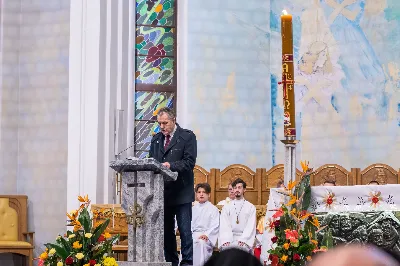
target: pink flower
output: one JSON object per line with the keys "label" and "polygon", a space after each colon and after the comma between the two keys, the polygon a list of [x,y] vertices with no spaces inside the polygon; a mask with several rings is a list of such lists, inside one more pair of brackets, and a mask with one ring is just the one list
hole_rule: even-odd
{"label": "pink flower", "polygon": [[295,230],[290,230],[286,231],[286,239],[292,241],[290,242],[295,242],[298,238],[299,236],[297,231]]}
{"label": "pink flower", "polygon": [[275,219],[281,217],[284,213],[281,207],[278,211],[277,209],[277,212],[271,217]]}
{"label": "pink flower", "polygon": [[39,266],[44,266],[44,260],[40,259],[39,258],[38,265]]}

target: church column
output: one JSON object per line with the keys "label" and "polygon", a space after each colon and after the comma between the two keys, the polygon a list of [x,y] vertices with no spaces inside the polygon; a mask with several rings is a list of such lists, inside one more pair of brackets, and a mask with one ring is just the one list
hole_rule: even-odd
{"label": "church column", "polygon": [[182,127],[187,128],[189,127],[189,123],[188,118],[189,114],[188,103],[188,67],[187,69],[188,58],[187,54],[188,54],[188,13],[187,11],[188,5],[187,1],[181,1],[177,10],[178,14],[177,15],[177,61],[177,92],[178,96],[177,101],[177,116],[178,122]]}
{"label": "church column", "polygon": [[[97,1],[83,0],[71,0],[70,49],[69,106],[68,129],[68,166],[67,209],[71,210],[77,207],[77,195],[88,193],[93,203],[115,203],[114,194],[114,173],[108,166],[109,161],[114,159],[116,151],[126,148],[133,131],[133,113],[132,64],[132,33],[132,29],[130,21],[134,20],[134,0]],[[119,139],[115,143],[116,110],[122,110],[119,122]]]}
{"label": "church column", "polygon": [[96,189],[98,184],[98,180],[97,176],[98,170],[97,160],[99,143],[98,142],[99,114],[98,110],[99,100],[99,65],[100,13],[100,1],[76,0],[71,0],[70,19],[70,47],[69,70],[69,88],[68,141],[67,206],[68,210],[76,209],[77,205],[76,195],[89,194],[93,202],[96,202]]}

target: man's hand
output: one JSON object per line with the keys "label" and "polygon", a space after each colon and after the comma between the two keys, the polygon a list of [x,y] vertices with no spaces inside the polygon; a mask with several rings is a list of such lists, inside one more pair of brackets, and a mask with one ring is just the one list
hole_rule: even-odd
{"label": "man's hand", "polygon": [[169,162],[165,162],[161,164],[163,165],[169,169],[170,167],[170,163]]}
{"label": "man's hand", "polygon": [[208,237],[206,235],[202,235],[198,238],[201,239],[207,242],[208,241]]}

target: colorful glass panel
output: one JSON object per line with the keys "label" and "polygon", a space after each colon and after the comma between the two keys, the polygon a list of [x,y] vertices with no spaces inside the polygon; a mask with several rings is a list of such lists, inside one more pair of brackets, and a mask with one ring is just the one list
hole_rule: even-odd
{"label": "colorful glass panel", "polygon": [[135,94],[135,115],[136,113],[135,119],[140,120],[156,120],[156,111],[161,108],[166,107],[173,108],[174,97],[175,93],[161,92],[151,92],[137,91]]}
{"label": "colorful glass panel", "polygon": [[172,26],[175,24],[174,17],[174,8],[175,0],[136,0],[136,24],[149,25]]}
{"label": "colorful glass panel", "polygon": [[140,83],[147,84],[172,85],[174,84],[174,59],[166,57],[149,57],[137,56],[136,61],[135,83],[140,84]]}
{"label": "colorful glass panel", "polygon": [[148,158],[147,157],[149,153],[148,151],[135,151],[134,153],[134,157],[142,159],[144,158]]}
{"label": "colorful glass panel", "polygon": [[152,27],[142,26],[136,28],[136,55],[162,56],[174,56],[174,29],[172,28]]}
{"label": "colorful glass panel", "polygon": [[144,151],[149,150],[151,142],[153,135],[159,132],[160,128],[157,122],[143,121],[135,121],[135,151]]}

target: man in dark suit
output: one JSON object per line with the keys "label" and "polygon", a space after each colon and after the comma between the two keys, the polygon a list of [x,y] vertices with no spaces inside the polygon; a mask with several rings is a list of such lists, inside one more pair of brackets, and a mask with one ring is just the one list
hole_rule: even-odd
{"label": "man in dark suit", "polygon": [[178,172],[178,177],[176,181],[172,182],[165,182],[164,201],[165,201],[164,222],[164,244],[165,258],[167,262],[172,262],[172,266],[178,266],[179,260],[177,250],[175,231],[175,215],[178,225],[178,229],[180,233],[182,258],[181,265],[193,265],[193,243],[191,230],[192,210],[192,203],[194,200],[194,178],[193,169],[196,163],[197,151],[197,143],[195,134],[191,131],[180,127],[176,122],[176,117],[174,112],[168,108],[162,108],[158,111],[157,118],[161,131],[153,136],[149,153],[149,157],[156,159],[173,172]]}

